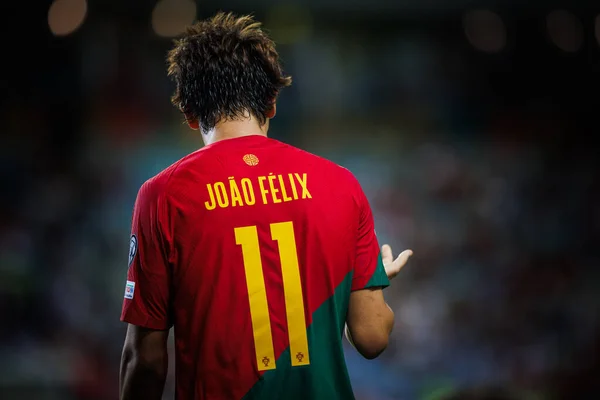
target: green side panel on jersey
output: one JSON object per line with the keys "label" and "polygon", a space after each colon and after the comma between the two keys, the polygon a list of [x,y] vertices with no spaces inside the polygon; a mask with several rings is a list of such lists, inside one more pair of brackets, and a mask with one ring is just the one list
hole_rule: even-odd
{"label": "green side panel on jersey", "polygon": [[377,265],[373,274],[365,286],[365,288],[374,287],[380,287],[384,288],[390,285],[390,282],[385,270],[382,260],[381,254],[379,254],[377,258]]}
{"label": "green side panel on jersey", "polygon": [[336,288],[333,296],[328,299],[313,313],[312,323],[307,329],[308,340],[310,355],[310,366],[304,366],[292,367],[289,346],[276,361],[277,368],[264,373],[262,377],[243,398],[243,400],[277,400],[281,399],[290,400],[350,400],[354,398],[345,362],[342,344],[342,338],[353,275],[351,271]]}

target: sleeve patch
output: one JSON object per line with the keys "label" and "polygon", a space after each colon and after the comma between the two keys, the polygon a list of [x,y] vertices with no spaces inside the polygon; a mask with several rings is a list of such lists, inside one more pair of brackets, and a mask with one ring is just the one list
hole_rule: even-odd
{"label": "sleeve patch", "polygon": [[125,289],[124,298],[127,299],[133,299],[134,295],[135,286],[135,282],[127,280]]}
{"label": "sleeve patch", "polygon": [[137,237],[134,235],[132,235],[130,240],[129,251],[129,257],[128,266],[131,266],[137,252],[138,244]]}

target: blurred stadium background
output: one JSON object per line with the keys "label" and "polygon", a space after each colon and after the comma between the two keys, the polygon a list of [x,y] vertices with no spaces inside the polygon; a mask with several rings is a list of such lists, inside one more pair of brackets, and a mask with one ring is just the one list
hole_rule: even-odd
{"label": "blurred stadium background", "polygon": [[[597,1],[335,0],[286,1],[268,0],[157,0],[8,0],[3,2],[0,164],[2,184],[0,208],[0,399],[117,399],[118,363],[125,329],[119,318],[126,274],[131,212],[137,189],[148,178],[203,143],[198,133],[187,129],[180,114],[168,102],[173,88],[165,73],[165,56],[173,36],[197,17],[204,18],[219,10],[254,13],[270,29],[294,84],[282,93],[270,135],[331,159],[351,169],[364,186],[374,210],[379,238],[396,249],[413,248],[416,255],[386,293],[398,319],[389,350],[376,361],[365,361],[349,349],[346,356],[358,400],[483,398],[486,387],[499,397],[503,389],[520,399],[599,399],[600,323],[599,317],[600,153],[596,140],[600,100],[600,5]],[[172,396],[173,376],[169,377],[166,394]]]}

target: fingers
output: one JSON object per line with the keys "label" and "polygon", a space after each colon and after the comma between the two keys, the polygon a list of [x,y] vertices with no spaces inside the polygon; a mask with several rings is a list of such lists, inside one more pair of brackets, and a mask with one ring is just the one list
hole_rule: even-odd
{"label": "fingers", "polygon": [[396,276],[399,272],[406,264],[410,256],[414,255],[411,249],[402,252],[392,263],[388,264],[384,264],[387,276],[390,279]]}
{"label": "fingers", "polygon": [[413,254],[412,250],[408,249],[408,250],[403,251],[397,258],[394,262],[398,268],[399,269],[403,267],[407,262],[410,256],[414,255]]}
{"label": "fingers", "polygon": [[391,247],[387,244],[384,244],[381,249],[381,255],[384,266],[385,266],[392,263],[393,261],[393,256]]}

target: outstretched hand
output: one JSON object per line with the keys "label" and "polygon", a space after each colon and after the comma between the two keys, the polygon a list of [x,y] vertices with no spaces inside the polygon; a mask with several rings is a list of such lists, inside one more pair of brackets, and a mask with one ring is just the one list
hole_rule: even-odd
{"label": "outstretched hand", "polygon": [[406,250],[400,253],[394,261],[392,250],[389,245],[386,244],[381,247],[381,254],[384,267],[387,275],[390,280],[395,277],[408,261],[409,257],[413,255],[412,249]]}

